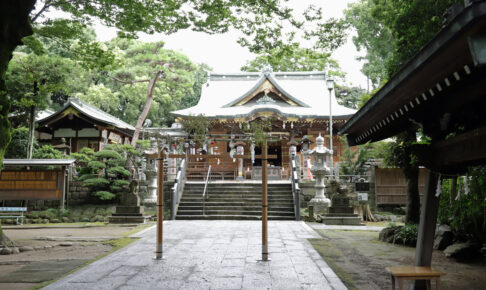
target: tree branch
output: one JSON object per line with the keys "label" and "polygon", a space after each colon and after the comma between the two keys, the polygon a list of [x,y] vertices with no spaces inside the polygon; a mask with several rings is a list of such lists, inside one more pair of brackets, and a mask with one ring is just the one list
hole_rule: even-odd
{"label": "tree branch", "polygon": [[133,85],[135,83],[149,82],[151,81],[150,79],[138,80],[123,80],[113,76],[110,76],[112,79],[118,82],[126,84],[130,84]]}

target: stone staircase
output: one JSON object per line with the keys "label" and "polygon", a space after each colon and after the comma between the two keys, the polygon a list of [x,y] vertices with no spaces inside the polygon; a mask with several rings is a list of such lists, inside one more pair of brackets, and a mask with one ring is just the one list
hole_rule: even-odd
{"label": "stone staircase", "polygon": [[[261,220],[262,200],[261,202],[262,190],[262,185],[258,183],[237,182],[211,183],[208,186],[207,192],[209,196],[205,203],[205,213],[203,216],[203,208],[202,195],[204,188],[204,183],[200,182],[187,182],[185,186],[183,195],[177,213],[176,219],[181,220],[200,220],[204,219],[211,220]],[[268,215],[269,220],[295,220],[294,206],[292,192],[290,183],[268,183],[268,202],[269,206]]]}

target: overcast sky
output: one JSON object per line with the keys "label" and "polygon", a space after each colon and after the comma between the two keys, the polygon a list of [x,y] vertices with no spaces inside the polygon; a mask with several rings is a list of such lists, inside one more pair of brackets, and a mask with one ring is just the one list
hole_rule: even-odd
{"label": "overcast sky", "polygon": [[[246,62],[254,57],[247,49],[239,46],[236,41],[240,32],[232,31],[226,34],[212,35],[185,30],[168,36],[161,34],[148,35],[141,33],[139,35],[141,40],[146,41],[158,41],[163,40],[166,44],[166,48],[173,49],[181,52],[188,56],[191,60],[197,63],[205,63],[212,67],[215,72],[238,72]],[[332,56],[338,61],[342,69],[346,74],[346,79],[348,84],[366,88],[366,78],[360,71],[362,64],[355,59],[364,52],[357,52],[351,40],[351,34],[346,44],[335,51]],[[286,5],[294,9],[297,15],[301,15],[301,13],[310,3],[323,8],[323,13],[325,18],[331,17],[340,18],[343,14],[343,10],[347,7],[348,3],[358,2],[358,0],[290,0]],[[100,24],[96,24],[95,29],[99,39],[103,41],[109,40],[116,36],[116,29],[104,27]]]}

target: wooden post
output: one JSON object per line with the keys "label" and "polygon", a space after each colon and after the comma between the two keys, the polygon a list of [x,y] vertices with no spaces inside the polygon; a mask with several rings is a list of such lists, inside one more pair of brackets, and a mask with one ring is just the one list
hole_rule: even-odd
{"label": "wooden post", "polygon": [[438,213],[439,202],[440,198],[436,196],[436,191],[439,175],[428,170],[427,175],[425,189],[425,193],[423,198],[418,233],[414,264],[416,266],[431,266],[434,237]]}
{"label": "wooden post", "polygon": [[62,192],[60,209],[63,210],[64,210],[65,206],[66,194],[67,179],[66,172],[66,166],[62,166],[61,168],[62,172],[62,180],[63,178],[62,185]]}
{"label": "wooden post", "polygon": [[268,223],[268,209],[267,188],[268,190],[267,183],[267,141],[265,140],[262,145],[262,203],[262,261],[268,261],[268,227],[267,229]]}
{"label": "wooden post", "polygon": [[157,200],[157,228],[156,249],[156,259],[162,259],[163,249],[163,191],[163,181],[164,159],[162,150],[159,146],[158,163],[158,184],[157,193],[158,191]]}

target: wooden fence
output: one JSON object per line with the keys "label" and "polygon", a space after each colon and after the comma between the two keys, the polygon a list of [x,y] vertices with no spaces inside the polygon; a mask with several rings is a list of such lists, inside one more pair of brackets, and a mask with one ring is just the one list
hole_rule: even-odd
{"label": "wooden fence", "polygon": [[[407,204],[407,184],[402,169],[398,168],[381,168],[375,167],[375,185],[376,205],[403,205]],[[426,170],[425,168],[419,168],[419,189],[420,197],[422,197],[424,193]]]}
{"label": "wooden fence", "polygon": [[58,170],[54,171],[41,170],[37,171],[16,171],[4,170],[0,172],[0,200],[61,200],[63,197],[64,182],[63,171]]}

